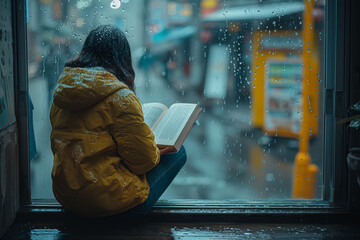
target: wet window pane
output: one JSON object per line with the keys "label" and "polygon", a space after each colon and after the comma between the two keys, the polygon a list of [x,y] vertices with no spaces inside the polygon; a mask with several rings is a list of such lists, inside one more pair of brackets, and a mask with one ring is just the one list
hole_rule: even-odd
{"label": "wet window pane", "polygon": [[115,0],[111,1],[85,0],[70,1],[60,0],[28,1],[28,43],[30,96],[34,107],[32,111],[36,149],[35,156],[31,161],[32,199],[54,199],[51,187],[51,173],[53,157],[50,146],[50,130],[49,109],[52,102],[52,93],[66,61],[77,56],[88,33],[100,24],[114,24],[124,31],[131,45],[135,77],[136,93],[142,103],[160,102],[168,106],[177,102],[198,103],[204,109],[184,144],[188,154],[186,165],[160,199],[212,199],[216,200],[233,199],[245,200],[306,198],[311,199],[322,199],[323,181],[323,108],[322,97],[324,86],[324,40],[325,0],[287,1],[271,0],[225,1],[205,0]]}

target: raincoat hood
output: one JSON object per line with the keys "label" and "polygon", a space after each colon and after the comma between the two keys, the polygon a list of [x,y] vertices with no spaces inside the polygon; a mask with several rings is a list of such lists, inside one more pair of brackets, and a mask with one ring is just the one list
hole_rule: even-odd
{"label": "raincoat hood", "polygon": [[86,109],[100,102],[110,95],[119,90],[128,87],[120,81],[112,74],[101,67],[87,68],[74,68],[66,67],[61,75],[57,86],[54,92],[54,103],[61,108],[69,110],[79,110]]}

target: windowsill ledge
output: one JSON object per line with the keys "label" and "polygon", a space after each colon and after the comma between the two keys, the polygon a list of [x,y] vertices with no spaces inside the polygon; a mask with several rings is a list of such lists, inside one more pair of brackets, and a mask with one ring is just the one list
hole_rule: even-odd
{"label": "windowsill ledge", "polygon": [[207,222],[236,222],[257,223],[262,222],[275,223],[321,223],[325,224],[346,223],[359,223],[360,210],[352,211],[342,208],[335,208],[325,201],[301,200],[278,201],[271,203],[268,201],[221,201],[199,200],[161,200],[154,206],[151,212],[144,216],[140,215],[121,214],[109,217],[94,219],[84,219],[64,210],[56,201],[38,200],[31,204],[22,206],[17,217],[17,221],[32,222],[68,222],[87,221],[113,222],[126,221],[150,221]]}

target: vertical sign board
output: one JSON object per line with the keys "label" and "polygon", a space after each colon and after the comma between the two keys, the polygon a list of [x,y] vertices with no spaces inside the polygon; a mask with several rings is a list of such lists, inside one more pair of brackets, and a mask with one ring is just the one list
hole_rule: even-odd
{"label": "vertical sign board", "polygon": [[204,94],[207,98],[212,99],[223,99],[226,97],[227,91],[229,58],[229,51],[226,46],[212,45],[209,50],[208,63],[206,73],[205,83],[204,90]]}
{"label": "vertical sign board", "polygon": [[[258,128],[265,130],[265,112],[266,114],[265,96],[264,92],[266,83],[268,77],[266,72],[268,68],[267,63],[270,59],[281,59],[284,63],[290,58],[294,58],[299,59],[302,54],[302,39],[297,32],[298,31],[278,30],[277,32],[266,30],[264,31],[255,31],[252,36],[252,77],[251,99],[252,105],[251,109],[252,119],[252,126]],[[297,137],[295,136],[283,136],[286,137]]]}
{"label": "vertical sign board", "polygon": [[315,84],[320,80],[319,67],[319,59],[316,43],[313,47],[311,63],[311,70],[309,78],[309,88],[306,99],[304,98],[303,79],[304,79],[303,44],[302,36],[295,31],[280,31],[274,32],[266,31],[262,32],[258,31],[253,33],[252,42],[252,51],[253,55],[252,62],[252,83],[251,94],[252,106],[251,110],[252,118],[252,126],[256,128],[260,128],[270,136],[277,136],[291,138],[299,138],[300,134],[302,111],[302,101],[304,101],[311,113],[307,122],[311,130],[311,137],[317,136],[318,131],[318,123],[317,119],[318,111],[319,85]]}
{"label": "vertical sign board", "polygon": [[302,94],[302,85],[303,69],[301,59],[284,58],[268,59],[267,66],[265,88],[265,106],[264,110],[265,122],[264,130],[273,134],[279,133],[284,136],[298,135],[300,131],[301,104]]}

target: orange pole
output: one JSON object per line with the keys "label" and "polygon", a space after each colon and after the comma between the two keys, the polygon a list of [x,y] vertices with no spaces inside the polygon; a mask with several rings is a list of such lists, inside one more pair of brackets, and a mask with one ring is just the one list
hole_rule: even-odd
{"label": "orange pole", "polygon": [[312,14],[314,7],[314,0],[304,0],[303,29],[303,70],[302,93],[302,112],[301,127],[299,139],[299,151],[295,158],[293,176],[293,185],[292,198],[306,198],[310,199],[315,197],[316,179],[318,169],[317,165],[311,164],[311,158],[309,152],[309,142],[311,131],[310,125],[311,115],[311,104],[310,98],[312,86],[313,85],[311,76],[312,72],[312,52],[314,44],[314,35],[313,31],[314,25]]}
{"label": "orange pole", "polygon": [[302,93],[302,118],[299,143],[299,151],[304,152],[308,152],[309,140],[310,134],[310,130],[309,126],[311,103],[309,99],[311,87],[310,88],[311,80],[311,74],[310,69],[312,68],[311,63],[312,58],[313,38],[313,25],[312,10],[314,6],[314,0],[304,0],[305,5],[303,21],[303,70]]}

